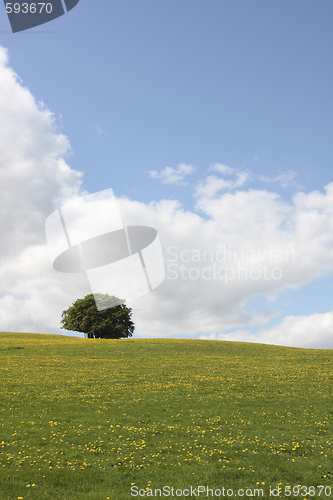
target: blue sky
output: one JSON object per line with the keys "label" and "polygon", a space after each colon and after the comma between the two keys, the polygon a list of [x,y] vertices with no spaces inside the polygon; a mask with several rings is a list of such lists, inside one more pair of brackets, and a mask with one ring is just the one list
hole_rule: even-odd
{"label": "blue sky", "polygon": [[[198,185],[207,183],[207,177],[216,175],[210,169],[213,164],[223,164],[235,170],[225,173],[226,180],[246,171],[244,184],[230,184],[223,192],[231,194],[238,190],[258,190],[278,194],[282,202],[291,206],[296,193],[324,192],[324,186],[332,182],[332,83],[332,21],[333,7],[331,1],[214,1],[128,1],[114,2],[81,0],[72,11],[52,22],[26,32],[12,34],[4,8],[0,8],[0,45],[8,50],[9,63],[33,96],[54,114],[59,133],[67,135],[72,151],[63,156],[71,169],[83,172],[82,188],[91,193],[112,187],[117,198],[124,196],[135,202],[147,204],[152,201],[178,200],[184,210],[210,221],[210,212],[198,205]],[[332,267],[328,262],[305,277],[303,287],[299,279],[269,293],[275,295],[273,299],[255,289],[246,296],[244,311],[280,311],[280,315],[267,319],[266,326],[280,323],[286,315],[305,315],[330,313],[332,309]],[[185,326],[186,336],[215,335],[241,329],[254,333],[260,326],[235,321],[229,328],[214,326],[198,331]],[[179,164],[191,165],[194,171],[177,182],[162,182],[167,178],[159,173],[167,167],[177,170]]]}

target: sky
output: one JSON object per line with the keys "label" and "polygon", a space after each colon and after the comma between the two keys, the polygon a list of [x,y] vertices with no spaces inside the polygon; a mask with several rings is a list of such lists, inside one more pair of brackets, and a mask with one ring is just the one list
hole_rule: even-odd
{"label": "sky", "polygon": [[149,225],[158,231],[165,263],[165,281],[150,293],[130,302],[136,327],[134,338],[191,338],[257,342],[308,348],[333,348],[333,172],[332,165],[333,139],[332,2],[303,0],[161,1],[142,0],[117,2],[80,0],[77,6],[63,16],[41,26],[13,34],[4,7],[0,5],[0,327],[4,331],[21,331],[60,334],[61,311],[92,291],[85,275],[62,274],[53,270],[45,238],[45,220],[57,208],[72,199],[112,188],[128,224]]}

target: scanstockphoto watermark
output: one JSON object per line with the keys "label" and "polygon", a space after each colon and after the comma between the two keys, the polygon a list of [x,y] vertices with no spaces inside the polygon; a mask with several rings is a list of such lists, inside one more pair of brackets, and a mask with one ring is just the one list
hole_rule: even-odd
{"label": "scanstockphoto watermark", "polygon": [[[165,277],[165,270],[162,250],[157,232],[154,228],[147,226],[139,226],[130,224],[127,216],[121,213],[112,189],[108,189],[81,197],[74,197],[49,215],[45,222],[45,231],[51,262],[55,271],[69,274],[73,276],[80,274],[88,279],[92,292],[95,296],[96,306],[99,311],[118,305],[126,301],[131,301],[151,292],[162,283]],[[100,301],[100,294],[118,298],[111,301]]]}
{"label": "scanstockphoto watermark", "polygon": [[229,498],[233,497],[240,498],[252,497],[261,498],[266,497],[270,498],[283,497],[307,497],[322,496],[323,498],[331,497],[332,491],[331,486],[317,485],[318,486],[294,485],[288,485],[283,486],[282,482],[277,485],[270,485],[265,488],[252,488],[244,487],[235,489],[222,487],[216,488],[212,488],[208,486],[189,486],[185,488],[177,488],[170,486],[164,486],[160,488],[140,488],[132,483],[130,492],[132,497],[200,497],[201,495],[205,497]]}
{"label": "scanstockphoto watermark", "polygon": [[264,490],[261,488],[239,488],[237,491],[230,488],[220,487],[222,488],[211,488],[208,486],[195,486],[197,487],[190,486],[186,488],[177,488],[170,486],[164,486],[161,488],[150,488],[142,489],[135,485],[131,485],[131,496],[144,497],[198,497],[202,496],[209,497],[231,497],[235,496],[242,497],[264,497]]}
{"label": "scanstockphoto watermark", "polygon": [[291,247],[283,250],[274,248],[272,246],[260,251],[252,249],[234,249],[229,245],[225,245],[221,246],[215,250],[209,249],[182,249],[175,245],[167,247],[167,255],[166,259],[167,267],[167,273],[166,278],[172,280],[182,279],[183,280],[221,280],[226,284],[231,281],[238,280],[281,280],[283,276],[283,265],[289,262],[295,262],[296,258],[295,250]]}
{"label": "scanstockphoto watermark", "polygon": [[13,2],[8,2],[4,0],[4,5],[13,33],[17,33],[26,30],[45,24],[71,11],[79,2],[79,0],[49,0],[46,2],[39,2],[35,0],[17,0]]}

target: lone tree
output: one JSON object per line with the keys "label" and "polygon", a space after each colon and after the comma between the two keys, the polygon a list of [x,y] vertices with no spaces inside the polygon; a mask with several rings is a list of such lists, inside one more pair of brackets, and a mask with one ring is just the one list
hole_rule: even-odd
{"label": "lone tree", "polygon": [[[127,307],[123,300],[118,299],[107,294],[94,294],[99,303],[100,311],[97,309],[95,299],[93,294],[89,294],[82,299],[75,300],[74,304],[62,313],[61,328],[67,330],[84,332],[88,338],[96,338],[115,339],[132,337],[134,330],[134,323],[131,321],[132,309]],[[111,306],[115,303],[119,305]]]}

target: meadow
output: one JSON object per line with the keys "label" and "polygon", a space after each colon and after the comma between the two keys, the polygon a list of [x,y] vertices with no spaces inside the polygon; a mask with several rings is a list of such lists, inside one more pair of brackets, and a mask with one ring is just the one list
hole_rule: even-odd
{"label": "meadow", "polygon": [[311,350],[245,343],[198,340],[103,340],[21,333],[0,333],[1,404],[0,409],[0,500],[7,500],[91,500],[118,500],[134,498],[244,498],[248,497],[333,498],[333,390],[333,350]]}

